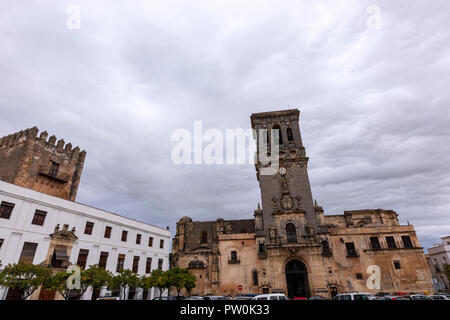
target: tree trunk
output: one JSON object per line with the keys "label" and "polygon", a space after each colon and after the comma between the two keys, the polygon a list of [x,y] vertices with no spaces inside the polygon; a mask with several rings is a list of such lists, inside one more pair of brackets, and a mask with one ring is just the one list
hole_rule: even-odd
{"label": "tree trunk", "polygon": [[98,295],[97,294],[97,289],[95,288],[93,288],[93,291],[92,295],[91,300],[96,300]]}

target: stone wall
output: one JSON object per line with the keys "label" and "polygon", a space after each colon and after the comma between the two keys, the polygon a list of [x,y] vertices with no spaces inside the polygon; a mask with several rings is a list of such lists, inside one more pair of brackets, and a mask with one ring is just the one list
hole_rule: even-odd
{"label": "stone wall", "polygon": [[[333,252],[334,270],[339,287],[339,291],[344,292],[357,291],[376,292],[380,290],[371,290],[367,285],[367,280],[372,273],[368,271],[369,266],[378,266],[381,272],[381,291],[392,292],[400,291],[415,292],[433,291],[430,280],[431,276],[429,268],[426,262],[425,255],[412,225],[399,226],[396,212],[388,210],[379,210],[363,210],[355,212],[356,217],[352,217],[352,212],[348,211],[344,216],[351,225],[330,228],[330,246]],[[345,243],[354,243],[356,251],[356,256],[348,256]],[[389,248],[385,237],[393,237],[397,248]],[[401,236],[407,236],[411,239],[412,247],[406,248]],[[380,248],[373,248],[370,237],[378,238]],[[325,216],[327,222],[331,221],[336,222],[336,216],[329,218]],[[371,217],[373,222],[369,224],[367,217]]]}
{"label": "stone wall", "polygon": [[[57,140],[55,136],[48,137],[47,131],[42,132],[38,138],[38,128],[34,127],[5,137],[0,139],[0,180],[1,180],[61,198],[73,201],[75,200],[81,176],[86,155],[86,151],[80,151],[79,147],[72,148],[72,143],[65,144],[63,139]],[[58,168],[55,174],[51,172],[52,163],[56,164]]]}
{"label": "stone wall", "polygon": [[[334,294],[351,291],[373,292],[384,291],[396,291],[417,292],[431,291],[431,275],[422,249],[412,226],[400,226],[397,214],[393,210],[373,209],[346,211],[340,215],[324,215],[324,209],[313,201],[307,167],[308,160],[301,137],[299,125],[299,111],[295,109],[251,114],[252,128],[258,131],[276,129],[281,135],[279,150],[279,168],[270,175],[261,174],[269,166],[259,159],[255,165],[263,205],[254,211],[254,219],[240,220],[193,221],[188,217],[184,217],[177,223],[177,233],[173,241],[174,266],[189,267],[199,278],[197,294],[236,294],[238,285],[243,285],[242,293],[289,292],[297,294],[330,296]],[[367,287],[368,266],[376,266],[380,269],[381,289]],[[274,136],[256,136],[258,150]],[[388,248],[386,236],[395,238],[396,248]],[[372,248],[371,237],[379,237],[380,248]],[[353,243],[356,250],[349,256],[345,243]],[[409,236],[412,245],[406,249],[401,236]],[[230,251],[237,251],[237,261],[230,261]],[[252,275],[255,270],[258,276],[258,286],[254,285]]]}

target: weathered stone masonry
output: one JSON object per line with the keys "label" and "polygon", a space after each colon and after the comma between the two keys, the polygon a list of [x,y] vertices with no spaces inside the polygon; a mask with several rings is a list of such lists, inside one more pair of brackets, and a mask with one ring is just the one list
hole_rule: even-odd
{"label": "weathered stone masonry", "polygon": [[[239,284],[243,287],[242,293],[258,293],[283,292],[291,296],[303,296],[318,295],[333,296],[338,293],[352,291],[368,292],[387,291],[423,292],[432,290],[431,274],[413,227],[400,225],[395,211],[379,209],[347,211],[342,215],[324,215],[324,210],[313,199],[307,169],[308,161],[298,125],[299,117],[298,109],[252,114],[251,119],[253,129],[279,130],[281,136],[279,140],[280,170],[274,175],[261,175],[265,166],[258,160],[255,166],[261,192],[262,208],[258,205],[251,220],[220,220],[205,222],[193,221],[188,217],[183,217],[177,224],[177,233],[173,240],[172,257],[172,266],[188,267],[197,278],[197,287],[193,290],[193,294],[237,294]],[[367,286],[369,267],[374,265],[380,268],[381,289],[373,289]]]}
{"label": "weathered stone masonry", "polygon": [[48,137],[48,133],[45,131],[38,136],[39,131],[37,127],[33,127],[4,137],[0,139],[0,180],[14,184],[68,200],[75,201],[76,196],[83,168],[86,152],[78,147],[73,148],[71,143],[66,143],[63,139],[57,140],[55,136]]}

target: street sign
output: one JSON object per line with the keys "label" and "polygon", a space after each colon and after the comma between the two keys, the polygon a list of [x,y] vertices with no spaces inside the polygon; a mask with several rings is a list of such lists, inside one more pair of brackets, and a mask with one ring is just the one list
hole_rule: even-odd
{"label": "street sign", "polygon": [[238,290],[241,291],[242,291],[243,287],[242,285],[238,285]]}

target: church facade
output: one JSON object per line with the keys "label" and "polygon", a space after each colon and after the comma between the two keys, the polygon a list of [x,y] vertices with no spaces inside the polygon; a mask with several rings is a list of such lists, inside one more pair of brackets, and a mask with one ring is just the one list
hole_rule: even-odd
{"label": "church facade", "polygon": [[283,292],[290,297],[298,296],[305,297],[316,295],[331,297],[342,292],[432,292],[431,274],[413,226],[409,225],[400,225],[397,213],[391,210],[373,209],[346,211],[340,215],[325,215],[322,207],[313,200],[307,169],[308,160],[302,140],[299,125],[299,110],[289,110],[251,114],[252,128],[258,131],[262,129],[272,134],[256,136],[259,156],[261,146],[269,145],[266,155],[271,156],[270,139],[278,139],[279,167],[273,174],[265,174],[265,170],[272,165],[258,157],[255,167],[261,193],[262,207],[258,204],[252,219],[236,220],[193,221],[190,217],[184,217],[179,220],[172,244],[171,267],[177,266],[189,269],[197,278],[197,285],[191,294],[254,294]]}

